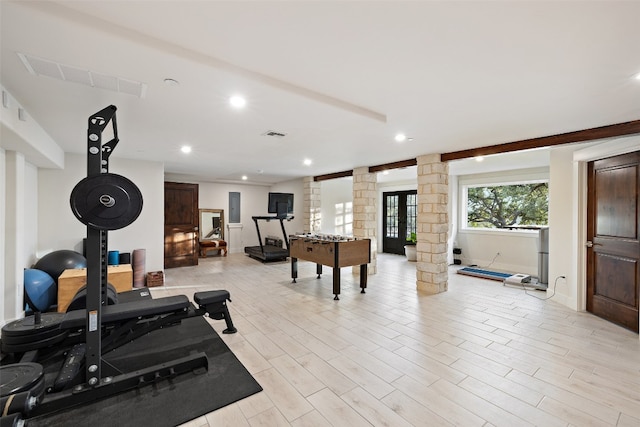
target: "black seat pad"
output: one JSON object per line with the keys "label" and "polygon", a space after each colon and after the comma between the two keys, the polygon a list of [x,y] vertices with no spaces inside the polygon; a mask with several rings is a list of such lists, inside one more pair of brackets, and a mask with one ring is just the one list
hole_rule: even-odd
{"label": "black seat pad", "polygon": [[[189,308],[191,303],[186,295],[182,295],[168,297],[155,299],[143,299],[136,301],[117,304],[102,307],[101,314],[101,318],[102,324],[106,324],[115,323],[137,318],[171,313]],[[86,326],[86,309],[67,312],[61,323],[60,329],[69,329],[82,328]]]}
{"label": "black seat pad", "polygon": [[228,291],[224,290],[216,290],[213,291],[198,292],[194,294],[194,300],[199,306],[205,305],[222,302],[225,302],[225,300],[230,300],[230,295]]}

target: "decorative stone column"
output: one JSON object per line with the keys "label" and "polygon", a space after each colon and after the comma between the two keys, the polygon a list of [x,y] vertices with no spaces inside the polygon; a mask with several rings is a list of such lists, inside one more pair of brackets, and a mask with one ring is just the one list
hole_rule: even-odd
{"label": "decorative stone column", "polygon": [[304,193],[303,208],[304,215],[303,216],[303,225],[305,232],[314,233],[319,232],[321,227],[321,183],[314,181],[313,177],[305,177],[303,180],[303,189]]}
{"label": "decorative stone column", "polygon": [[440,161],[440,154],[431,154],[417,157],[418,188],[417,192],[418,202],[417,225],[417,289],[433,294],[448,291],[447,239],[448,231],[448,163]]}
{"label": "decorative stone column", "polygon": [[[371,239],[371,251],[370,255],[371,261],[368,267],[368,275],[376,274],[377,268],[377,241],[376,237],[377,223],[377,177],[375,173],[369,173],[368,167],[361,167],[353,170],[353,235],[357,238],[367,238]],[[359,273],[359,266],[354,266],[352,269],[354,273]]]}

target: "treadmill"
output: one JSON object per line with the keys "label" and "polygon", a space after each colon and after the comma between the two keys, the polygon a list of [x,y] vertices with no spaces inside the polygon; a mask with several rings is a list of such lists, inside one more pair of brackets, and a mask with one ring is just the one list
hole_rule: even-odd
{"label": "treadmill", "polygon": [[[290,221],[295,218],[292,216],[284,215],[279,215],[275,216],[253,216],[252,218],[256,226],[258,236],[259,246],[247,246],[244,248],[244,252],[253,258],[265,262],[286,260],[289,256],[289,240],[286,234],[284,223],[285,220]],[[263,244],[263,242],[259,226],[259,221],[270,221],[273,220],[278,220],[280,223],[286,248],[279,247],[274,245]]]}

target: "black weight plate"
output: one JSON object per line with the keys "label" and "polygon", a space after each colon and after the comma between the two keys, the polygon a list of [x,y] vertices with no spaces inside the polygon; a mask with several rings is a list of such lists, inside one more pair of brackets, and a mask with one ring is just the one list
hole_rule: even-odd
{"label": "black weight plate", "polygon": [[24,335],[9,336],[5,335],[2,336],[2,344],[23,344],[38,341],[44,340],[58,335],[61,333],[61,330],[56,328],[35,333],[32,332],[28,334]]}
{"label": "black weight plate", "polygon": [[2,340],[1,347],[2,352],[7,353],[21,353],[48,347],[59,343],[63,341],[68,335],[69,331],[61,331],[56,335],[52,337],[40,340],[27,342],[16,344],[8,343]]}
{"label": "black weight plate", "polygon": [[0,366],[0,396],[5,396],[16,393],[29,390],[43,378],[44,372],[42,365],[35,363],[18,363],[8,365]]}
{"label": "black weight plate", "polygon": [[41,313],[41,321],[39,324],[35,324],[35,315],[29,316],[9,323],[2,327],[2,337],[9,336],[20,336],[32,334],[38,334],[42,332],[60,328],[61,323],[65,316],[65,313]]}
{"label": "black weight plate", "polygon": [[107,173],[89,176],[79,182],[72,191],[70,199],[71,208],[75,216],[83,223],[91,227],[102,230],[114,230],[123,228],[135,221],[141,212],[143,201],[141,192],[133,182],[120,175]]}
{"label": "black weight plate", "polygon": [[[78,290],[73,298],[69,304],[66,311],[68,312],[72,311],[86,308],[86,298],[87,290],[86,285]],[[113,305],[117,304],[118,300],[117,291],[111,283],[107,283],[107,288],[106,305]],[[105,305],[105,302],[103,298],[102,305]]]}

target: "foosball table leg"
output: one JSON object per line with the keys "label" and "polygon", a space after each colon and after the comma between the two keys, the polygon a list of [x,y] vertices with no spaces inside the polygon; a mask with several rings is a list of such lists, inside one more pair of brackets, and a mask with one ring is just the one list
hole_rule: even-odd
{"label": "foosball table leg", "polygon": [[368,266],[367,264],[361,264],[360,267],[360,281],[361,293],[365,293],[365,289],[367,286]]}
{"label": "foosball table leg", "polygon": [[297,267],[297,263],[298,259],[293,257],[291,257],[291,271],[292,283],[297,283],[296,280],[296,279],[298,275]]}

